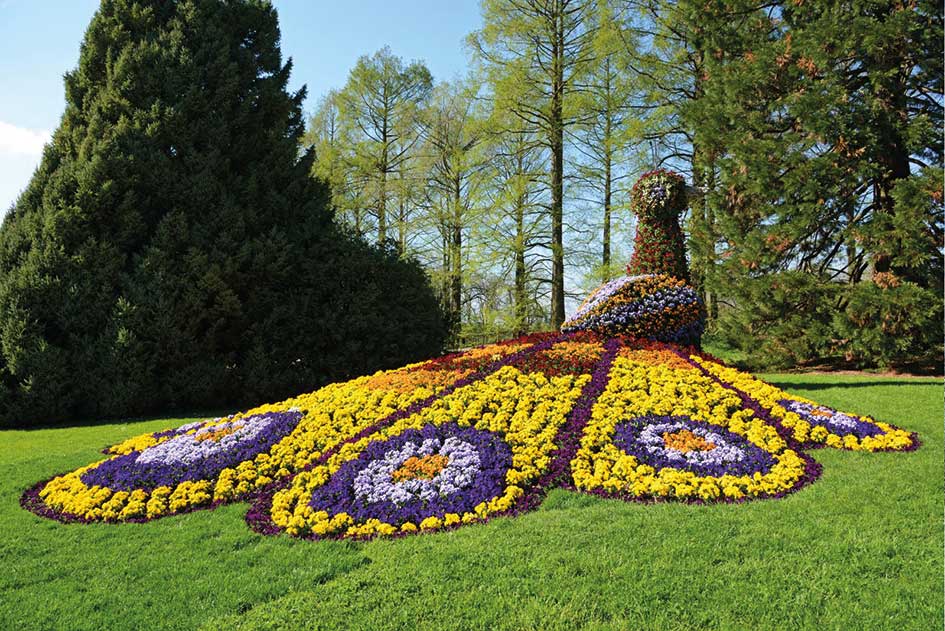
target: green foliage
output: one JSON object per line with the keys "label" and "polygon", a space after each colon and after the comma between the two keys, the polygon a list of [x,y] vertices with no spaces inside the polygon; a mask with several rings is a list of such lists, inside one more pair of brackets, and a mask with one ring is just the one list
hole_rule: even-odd
{"label": "green foliage", "polygon": [[[390,210],[389,206],[408,204],[403,195],[397,199],[394,177],[402,187],[416,154],[414,150],[420,139],[417,121],[420,109],[432,91],[432,76],[425,65],[417,60],[406,64],[386,46],[370,56],[361,56],[351,71],[344,87],[337,95],[338,114],[342,129],[352,130],[348,136],[349,147],[340,146],[343,158],[357,173],[355,189],[363,189],[359,194],[361,203],[372,209],[376,224],[377,241],[382,244],[388,237],[388,228],[391,218],[398,220],[399,240],[403,248],[405,223]],[[356,206],[354,223],[359,231],[363,231],[361,208]]]}
{"label": "green foliage", "polygon": [[752,305],[751,309],[732,307],[723,309],[711,332],[719,345],[738,351],[739,363],[751,367],[788,367],[819,361],[884,368],[916,365],[922,369],[941,364],[941,324],[944,316],[941,295],[912,283],[899,281],[890,275],[886,287],[868,280],[854,285],[819,280],[813,275],[797,271],[785,271],[747,280],[741,284],[735,298],[736,305]]}
{"label": "green foliage", "polygon": [[743,352],[747,367],[788,367],[828,354],[833,334],[831,323],[839,301],[840,284],[821,283],[811,275],[796,271],[786,271],[745,280],[738,285],[738,292],[732,296],[733,306],[721,309],[719,317],[712,325],[711,333],[723,345]]}
{"label": "green foliage", "polygon": [[882,287],[873,282],[864,282],[851,287],[846,295],[847,303],[844,309],[834,314],[833,326],[842,339],[839,346],[846,359],[885,367],[912,362],[927,362],[941,367],[943,307],[941,294],[908,282]]}
{"label": "green foliage", "polygon": [[[66,76],[67,109],[37,172],[0,231],[0,420],[23,424],[92,416],[116,416],[180,407],[231,405],[316,387],[328,380],[421,358],[436,351],[446,334],[426,280],[415,266],[338,233],[327,210],[328,188],[309,177],[312,156],[298,157],[304,90],[292,95],[285,90],[292,64],[282,63],[276,12],[268,2],[175,2],[105,1],[88,28],[77,69]],[[412,299],[425,328],[413,330],[403,311]]]}
{"label": "green foliage", "polygon": [[[942,60],[943,22],[940,3],[874,1],[844,3],[777,2],[764,7],[745,2],[680,3],[682,32],[701,27],[690,42],[705,63],[694,95],[680,110],[699,151],[702,183],[709,188],[704,207],[693,218],[694,253],[704,289],[720,299],[719,331],[743,349],[757,349],[757,360],[778,364],[837,355],[863,365],[888,365],[941,352],[942,328],[929,325],[942,304]],[[915,308],[911,324],[889,324],[906,316],[906,308]],[[796,292],[810,292],[808,297],[783,293],[784,282]],[[880,341],[893,333],[910,338]],[[889,291],[873,284],[900,287]]]}

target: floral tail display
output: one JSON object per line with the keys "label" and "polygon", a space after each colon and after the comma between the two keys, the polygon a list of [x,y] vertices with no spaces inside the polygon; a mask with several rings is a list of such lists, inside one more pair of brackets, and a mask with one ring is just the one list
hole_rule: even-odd
{"label": "floral tail display", "polygon": [[[790,394],[704,354],[697,348],[706,316],[697,292],[687,285],[684,271],[644,267],[595,289],[558,333],[534,334],[331,385],[279,403],[267,404],[224,418],[211,419],[134,437],[106,448],[102,459],[38,483],[23,493],[20,505],[39,516],[65,522],[141,522],[242,501],[251,503],[245,519],[255,532],[311,539],[394,537],[461,527],[532,510],[553,487],[636,502],[732,503],[785,497],[816,481],[822,469],[804,450],[819,447],[865,452],[914,450],[920,446],[918,436],[883,420],[835,409]],[[653,219],[678,216],[681,180],[658,172],[634,192],[636,208]],[[643,251],[637,263],[649,260]]]}

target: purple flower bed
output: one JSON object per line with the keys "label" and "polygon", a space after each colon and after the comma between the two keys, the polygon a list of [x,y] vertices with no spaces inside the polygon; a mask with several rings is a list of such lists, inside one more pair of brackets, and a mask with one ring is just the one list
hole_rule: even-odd
{"label": "purple flower bed", "polygon": [[578,310],[569,320],[575,321],[583,317],[599,305],[616,293],[627,284],[642,278],[642,276],[624,276],[613,279],[601,286],[580,306]]}
{"label": "purple flower bed", "polygon": [[209,426],[201,426],[194,434],[180,433],[169,440],[146,449],[115,457],[82,474],[81,479],[86,485],[107,487],[114,491],[150,490],[163,486],[172,487],[184,481],[213,479],[224,469],[252,459],[257,455],[268,451],[278,442],[293,431],[303,416],[302,412],[293,410],[265,414]]}
{"label": "purple flower bed", "polygon": [[795,413],[813,426],[822,426],[832,433],[842,436],[852,434],[860,439],[883,434],[884,430],[872,423],[866,422],[857,417],[845,414],[827,407],[802,402],[789,399],[782,399],[777,402],[787,410]]}
{"label": "purple flower bed", "polygon": [[605,284],[561,327],[564,332],[592,330],[608,336],[623,334],[650,340],[688,344],[697,341],[703,332],[705,323],[704,310],[701,299],[693,289],[665,276],[644,275],[619,278]]}
{"label": "purple flower bed", "polygon": [[[701,476],[746,475],[769,472],[775,462],[772,456],[743,437],[718,426],[698,422],[684,416],[644,416],[621,422],[615,427],[614,444],[626,453],[635,457],[642,463],[658,469],[667,468],[687,470]],[[700,438],[702,443],[710,446],[703,449],[682,450],[672,447],[663,436],[672,435],[682,431],[687,431]]]}
{"label": "purple flower bed", "polygon": [[697,293],[691,287],[679,287],[681,288],[662,289],[633,301],[617,305],[610,309],[594,314],[590,314],[585,321],[575,328],[579,330],[587,330],[620,331],[629,323],[649,315],[661,314],[669,310],[687,306],[697,306],[701,303]]}
{"label": "purple flower bed", "polygon": [[[408,430],[397,436],[371,443],[358,457],[343,464],[327,483],[315,490],[310,501],[311,508],[333,515],[344,512],[361,522],[374,518],[395,525],[410,521],[418,523],[431,516],[441,517],[447,513],[471,512],[480,503],[501,495],[504,490],[506,474],[512,463],[511,449],[500,437],[490,432],[460,426],[452,422],[441,425],[428,425],[418,430]],[[412,475],[404,472],[412,459],[416,462],[435,462],[427,476]]]}

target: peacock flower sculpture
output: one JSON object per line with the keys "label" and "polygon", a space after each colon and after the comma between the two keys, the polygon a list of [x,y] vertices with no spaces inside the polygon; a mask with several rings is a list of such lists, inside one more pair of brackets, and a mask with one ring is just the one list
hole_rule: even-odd
{"label": "peacock flower sculpture", "polygon": [[139,522],[238,501],[251,502],[246,521],[257,532],[311,538],[366,538],[447,529],[531,510],[553,486],[630,501],[731,502],[783,497],[815,481],[822,469],[804,450],[816,447],[866,451],[909,451],[919,447],[917,435],[868,417],[838,411],[781,391],[698,350],[706,313],[698,295],[689,285],[679,214],[687,204],[683,179],[672,172],[657,171],[644,175],[633,189],[632,208],[639,218],[635,252],[626,275],[596,288],[558,333],[534,334],[335,384],[279,403],[268,404],[238,414],[135,437],[105,449],[104,459],[37,484],[22,495],[21,505],[34,513],[65,522]]}

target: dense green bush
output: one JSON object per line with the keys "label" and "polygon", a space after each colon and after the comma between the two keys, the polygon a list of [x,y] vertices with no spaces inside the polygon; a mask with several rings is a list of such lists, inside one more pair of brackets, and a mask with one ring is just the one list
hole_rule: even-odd
{"label": "dense green bush", "polygon": [[930,363],[941,366],[943,309],[941,294],[907,281],[884,287],[873,282],[863,282],[847,290],[845,308],[834,315],[833,325],[840,339],[839,348],[845,360],[887,367],[901,364]]}
{"label": "dense green bush", "polygon": [[433,293],[418,266],[340,232],[328,215],[326,186],[309,178],[311,156],[298,157],[303,91],[290,95],[286,90],[291,64],[282,62],[276,13],[267,2],[105,0],[87,30],[77,69],[65,76],[67,108],[37,171],[0,230],[0,421],[22,425],[85,417],[118,416],[178,408],[230,406],[316,387],[327,381],[415,360],[438,352],[446,333]]}
{"label": "dense green bush", "polygon": [[831,322],[838,298],[838,285],[819,283],[813,275],[788,271],[744,281],[738,287],[739,293],[721,306],[719,317],[710,324],[710,335],[731,348],[740,350],[747,358],[745,363],[752,368],[787,367],[821,356],[829,346],[832,337]]}
{"label": "dense green bush", "polygon": [[795,271],[772,274],[742,284],[738,298],[722,308],[718,319],[712,323],[711,335],[718,344],[740,352],[741,363],[754,369],[792,367],[808,363],[830,363],[855,367],[894,367],[908,365],[933,365],[941,362],[943,307],[941,295],[910,282],[896,281],[887,286],[868,281],[852,285],[819,280],[811,274]]}

